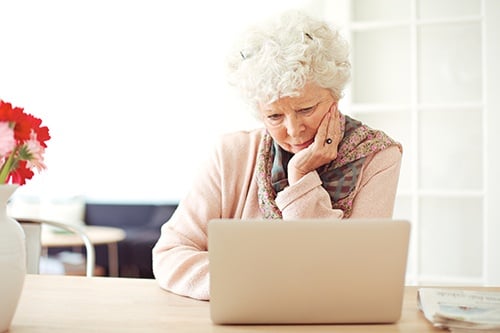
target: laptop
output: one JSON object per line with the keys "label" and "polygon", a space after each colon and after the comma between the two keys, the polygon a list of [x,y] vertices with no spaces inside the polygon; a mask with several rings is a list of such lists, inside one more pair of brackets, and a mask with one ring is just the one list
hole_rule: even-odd
{"label": "laptop", "polygon": [[373,219],[272,221],[254,220],[216,219],[208,223],[208,244],[210,279],[210,311],[212,321],[216,324],[335,324],[390,323],[398,321],[401,315],[410,231],[410,223],[405,220]]}

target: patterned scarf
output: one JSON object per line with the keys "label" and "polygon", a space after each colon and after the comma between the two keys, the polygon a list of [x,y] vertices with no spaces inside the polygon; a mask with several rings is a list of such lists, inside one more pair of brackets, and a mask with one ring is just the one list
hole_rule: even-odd
{"label": "patterned scarf", "polygon": [[[339,145],[336,159],[327,164],[320,167],[317,171],[322,181],[322,185],[330,195],[333,209],[341,209],[344,213],[344,217],[348,218],[351,214],[357,181],[366,157],[371,154],[385,149],[393,145],[401,145],[394,141],[382,131],[375,130],[348,116],[340,114],[341,130],[342,139]],[[282,214],[275,202],[276,194],[288,186],[287,173],[287,165],[293,154],[283,150],[278,144],[274,142],[270,135],[266,132],[260,144],[257,158],[256,175],[258,187],[258,197],[260,210],[266,219],[282,219]]]}

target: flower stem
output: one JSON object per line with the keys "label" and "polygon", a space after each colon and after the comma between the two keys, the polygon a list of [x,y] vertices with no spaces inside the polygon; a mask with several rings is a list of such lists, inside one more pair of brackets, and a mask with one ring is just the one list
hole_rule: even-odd
{"label": "flower stem", "polygon": [[5,184],[8,176],[10,173],[12,166],[14,162],[14,156],[16,152],[15,149],[9,156],[8,158],[0,170],[0,184]]}

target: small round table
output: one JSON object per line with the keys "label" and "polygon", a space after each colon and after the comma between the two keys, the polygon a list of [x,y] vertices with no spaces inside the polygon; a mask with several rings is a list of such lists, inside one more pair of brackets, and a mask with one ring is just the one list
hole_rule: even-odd
{"label": "small round table", "polygon": [[[108,248],[109,274],[111,276],[119,276],[118,248],[117,243],[126,237],[125,231],[119,228],[103,226],[82,226],[87,235],[93,245],[97,245],[106,244]],[[55,232],[50,230],[46,232],[42,232],[41,239],[41,243],[43,248],[56,247],[68,247],[83,246],[84,244],[82,238],[75,234],[63,232]]]}

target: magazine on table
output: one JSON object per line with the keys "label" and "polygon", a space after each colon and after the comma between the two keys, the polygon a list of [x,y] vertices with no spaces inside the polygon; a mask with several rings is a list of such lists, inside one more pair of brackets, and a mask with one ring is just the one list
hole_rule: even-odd
{"label": "magazine on table", "polygon": [[477,332],[500,332],[500,292],[492,291],[479,291],[445,288],[419,288],[418,293],[418,307],[423,313],[426,319],[430,321],[434,326],[446,329],[456,333]]}

